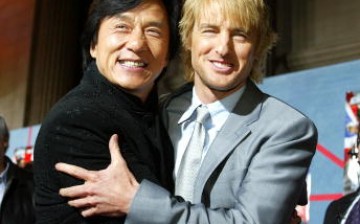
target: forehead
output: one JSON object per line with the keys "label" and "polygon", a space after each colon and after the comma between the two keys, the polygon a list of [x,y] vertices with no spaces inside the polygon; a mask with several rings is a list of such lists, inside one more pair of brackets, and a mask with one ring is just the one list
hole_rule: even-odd
{"label": "forehead", "polygon": [[166,9],[162,2],[163,1],[155,0],[146,0],[142,2],[142,3],[135,7],[129,10],[122,12],[120,12],[111,17],[124,18],[128,17],[131,18],[141,17],[144,18],[150,18],[156,20],[167,22],[167,17],[168,17]]}
{"label": "forehead", "polygon": [[199,1],[198,6],[194,13],[195,23],[203,23],[220,24],[224,22],[228,22],[232,27],[241,27],[247,31],[254,27],[254,20],[256,16],[249,14],[250,6],[246,6],[243,1],[221,0],[202,0],[204,1]]}
{"label": "forehead", "polygon": [[167,14],[166,8],[165,7],[162,1],[158,0],[146,0],[132,10],[136,11],[139,12],[139,11],[148,10],[152,10],[157,11],[162,14]]}

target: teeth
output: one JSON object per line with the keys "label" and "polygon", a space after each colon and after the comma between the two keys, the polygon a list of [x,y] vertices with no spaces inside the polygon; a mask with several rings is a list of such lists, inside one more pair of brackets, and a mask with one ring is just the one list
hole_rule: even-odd
{"label": "teeth", "polygon": [[145,65],[146,64],[142,62],[132,61],[123,61],[122,64],[123,64],[130,67],[144,67]]}
{"label": "teeth", "polygon": [[213,63],[216,67],[223,68],[227,68],[232,67],[232,65],[227,63],[213,62]]}

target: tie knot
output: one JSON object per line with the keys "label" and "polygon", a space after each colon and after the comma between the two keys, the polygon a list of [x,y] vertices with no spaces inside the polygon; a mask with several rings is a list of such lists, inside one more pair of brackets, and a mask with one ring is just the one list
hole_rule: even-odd
{"label": "tie knot", "polygon": [[197,111],[196,120],[196,121],[202,124],[207,118],[209,115],[209,113],[206,107],[205,106],[201,106],[201,105],[197,108],[196,113]]}

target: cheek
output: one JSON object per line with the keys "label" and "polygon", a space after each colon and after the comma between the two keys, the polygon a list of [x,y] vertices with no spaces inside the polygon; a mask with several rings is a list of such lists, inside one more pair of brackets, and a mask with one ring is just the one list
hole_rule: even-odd
{"label": "cheek", "polygon": [[154,52],[159,52],[156,54],[160,55],[164,55],[167,60],[168,56],[168,53],[170,49],[170,41],[168,36],[166,35],[165,35],[160,38],[161,39],[155,38],[149,38],[147,43],[150,48],[151,45],[151,51]]}
{"label": "cheek", "polygon": [[105,39],[104,40],[104,48],[111,49],[117,48],[122,45],[122,41],[123,43],[125,38],[123,39],[120,38],[115,35],[112,35],[110,36]]}
{"label": "cheek", "polygon": [[199,66],[205,61],[207,52],[208,52],[206,46],[200,44],[195,46],[194,46],[190,52],[191,56],[191,61],[192,65],[198,68],[199,70]]}
{"label": "cheek", "polygon": [[169,56],[169,50],[166,46],[163,51],[159,52],[159,56],[161,63],[161,64],[163,68],[167,66],[168,64],[169,58],[168,60]]}
{"label": "cheek", "polygon": [[158,45],[154,46],[154,45],[150,47],[151,49],[152,54],[154,58],[162,67],[166,67],[168,63],[168,47],[165,46],[167,45]]}
{"label": "cheek", "polygon": [[201,41],[194,42],[193,46],[192,44],[191,52],[194,52],[195,55],[200,55],[208,53],[213,49],[215,49],[215,47],[213,43],[212,42],[205,39],[204,39]]}
{"label": "cheek", "polygon": [[249,46],[241,46],[243,47],[239,47],[236,51],[237,58],[242,61],[246,61],[250,63],[254,60],[254,51],[253,47]]}

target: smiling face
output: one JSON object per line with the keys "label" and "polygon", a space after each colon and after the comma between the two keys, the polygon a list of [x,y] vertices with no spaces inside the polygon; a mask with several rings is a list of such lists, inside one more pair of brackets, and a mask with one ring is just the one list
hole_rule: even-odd
{"label": "smiling face", "polygon": [[95,59],[97,67],[102,75],[115,85],[136,96],[145,101],[153,86],[155,81],[163,69],[168,63],[169,27],[166,11],[160,0],[147,0],[134,9],[106,18],[101,22],[98,33],[98,41],[91,47],[90,52],[91,56]]}
{"label": "smiling face", "polygon": [[214,7],[208,7],[207,11],[203,13],[196,19],[189,44],[189,49],[191,52],[191,62],[195,73],[194,77],[195,89],[200,98],[207,103],[227,96],[244,86],[250,74],[254,60],[255,34],[251,33],[241,26],[241,23],[225,16],[221,16],[221,11]]}

